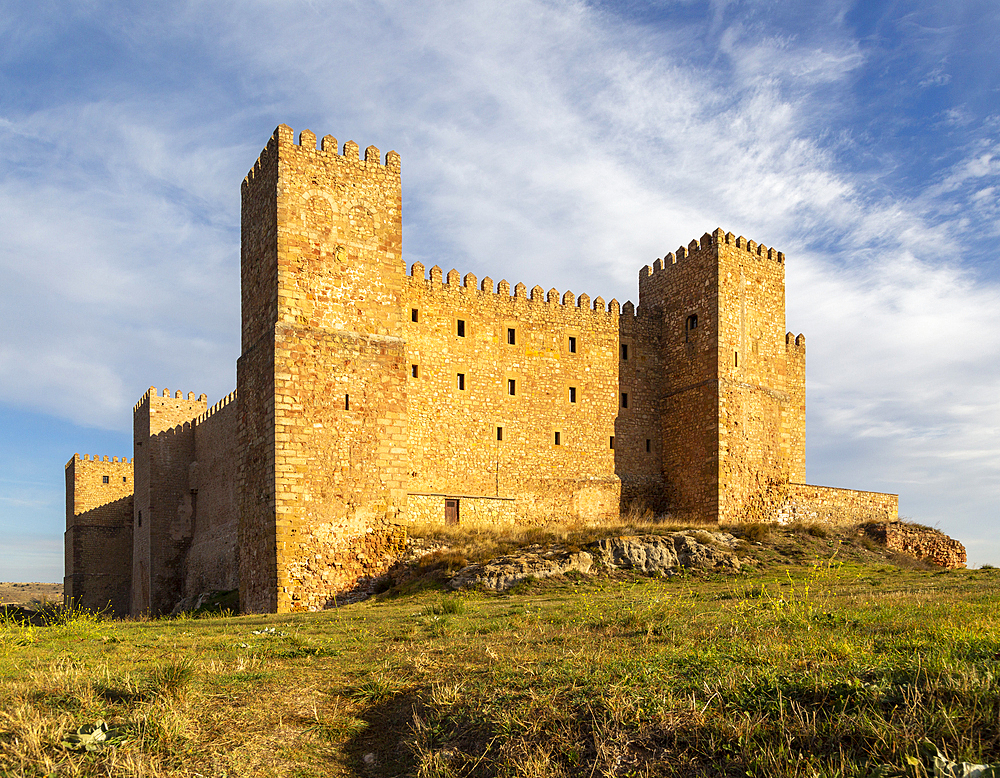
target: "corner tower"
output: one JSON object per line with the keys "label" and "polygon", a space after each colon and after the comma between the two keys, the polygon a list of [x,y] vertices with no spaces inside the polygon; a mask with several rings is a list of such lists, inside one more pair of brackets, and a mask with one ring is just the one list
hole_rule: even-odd
{"label": "corner tower", "polygon": [[784,498],[781,493],[791,476],[804,481],[804,339],[785,336],[784,254],[719,229],[670,254],[640,274],[640,307],[655,311],[661,322],[660,349],[664,369],[659,381],[663,473],[670,505],[677,511],[716,521],[768,520],[771,506]]}
{"label": "corner tower", "polygon": [[405,270],[402,255],[400,157],[390,151],[382,162],[378,148],[369,147],[361,160],[358,145],[350,140],[339,154],[336,139],[326,136],[317,150],[315,134],[303,130],[297,144],[290,127],[279,125],[242,187],[242,351],[237,370],[242,460],[239,467],[241,608],[245,611],[284,611],[325,606],[358,579],[381,572],[383,555],[396,541],[395,522],[406,501],[405,352],[401,326],[401,301]]}

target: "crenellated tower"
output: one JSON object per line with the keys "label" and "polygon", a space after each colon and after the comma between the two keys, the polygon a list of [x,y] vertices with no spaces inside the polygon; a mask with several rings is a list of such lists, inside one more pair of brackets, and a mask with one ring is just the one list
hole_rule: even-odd
{"label": "crenellated tower", "polygon": [[668,255],[640,273],[640,308],[655,311],[660,321],[659,345],[664,368],[659,384],[663,474],[668,501],[674,510],[724,522],[768,518],[764,505],[772,505],[790,479],[805,480],[804,444],[804,338],[788,340],[785,329],[784,254],[719,229]]}
{"label": "crenellated tower", "polygon": [[336,139],[326,135],[317,150],[315,134],[303,130],[296,144],[291,128],[280,125],[244,182],[242,193],[242,351],[237,374],[243,456],[239,474],[241,602],[244,611],[283,611],[324,605],[366,571],[405,503],[405,354],[401,331],[401,296],[405,269],[402,257],[400,157],[390,151],[382,162],[378,148],[368,146],[361,160],[358,145],[350,140],[339,153]]}

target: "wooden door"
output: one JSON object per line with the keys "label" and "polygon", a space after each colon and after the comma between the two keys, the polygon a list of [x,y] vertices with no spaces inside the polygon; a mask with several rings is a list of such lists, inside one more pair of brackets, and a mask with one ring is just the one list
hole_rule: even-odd
{"label": "wooden door", "polygon": [[459,499],[445,499],[445,521],[446,525],[457,525],[459,522]]}

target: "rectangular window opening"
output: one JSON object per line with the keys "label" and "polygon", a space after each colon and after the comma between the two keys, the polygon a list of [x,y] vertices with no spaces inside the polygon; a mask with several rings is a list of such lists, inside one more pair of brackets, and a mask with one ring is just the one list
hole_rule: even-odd
{"label": "rectangular window opening", "polygon": [[414,308],[411,311],[411,321],[415,323],[419,322],[419,313],[418,309]]}
{"label": "rectangular window opening", "polygon": [[457,388],[460,390],[465,390],[465,373],[457,373]]}
{"label": "rectangular window opening", "polygon": [[612,451],[615,447],[615,438],[614,436],[610,436],[609,443],[609,447]]}
{"label": "rectangular window opening", "polygon": [[628,344],[620,344],[620,351],[622,361],[627,361],[629,357],[628,356]]}
{"label": "rectangular window opening", "polygon": [[621,408],[628,408],[628,393],[621,393]]}
{"label": "rectangular window opening", "polygon": [[414,379],[419,377],[419,368],[417,364],[411,364],[411,375]]}
{"label": "rectangular window opening", "polygon": [[508,389],[508,395],[513,396],[516,394],[516,379],[508,379],[507,383]]}
{"label": "rectangular window opening", "polygon": [[516,330],[513,328],[507,328],[507,343],[510,345],[516,345]]}
{"label": "rectangular window opening", "polygon": [[499,426],[496,429],[496,440],[499,441],[503,441],[503,427]]}
{"label": "rectangular window opening", "polygon": [[465,337],[466,333],[466,324],[465,320],[457,319],[457,337]]}
{"label": "rectangular window opening", "polygon": [[734,367],[738,367],[739,361],[739,355],[737,350],[735,353],[734,351]]}
{"label": "rectangular window opening", "polygon": [[568,340],[568,349],[570,353],[577,353],[577,338],[571,335]]}
{"label": "rectangular window opening", "polygon": [[102,477],[102,483],[107,484],[109,483],[109,476],[105,476],[107,475],[103,476]]}
{"label": "rectangular window opening", "polygon": [[349,394],[345,394],[345,410],[350,410],[350,399]]}
{"label": "rectangular window opening", "polygon": [[127,483],[127,477],[122,476],[124,477],[122,479],[123,483]]}
{"label": "rectangular window opening", "polygon": [[576,387],[569,387],[569,403],[576,403],[577,392],[576,391]]}
{"label": "rectangular window opening", "polygon": [[645,444],[647,453],[651,452],[651,441],[650,439],[646,439]]}
{"label": "rectangular window opening", "polygon": [[554,434],[554,445],[558,446],[561,445],[561,434],[559,431],[555,431]]}

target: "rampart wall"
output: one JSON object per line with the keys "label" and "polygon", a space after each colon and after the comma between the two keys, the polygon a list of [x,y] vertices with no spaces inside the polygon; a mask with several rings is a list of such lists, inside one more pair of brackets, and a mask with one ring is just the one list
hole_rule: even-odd
{"label": "rampart wall", "polygon": [[64,600],[65,604],[123,616],[129,612],[132,545],[133,491],[132,460],[75,454],[66,465],[66,514]]}
{"label": "rampart wall", "polygon": [[893,521],[898,520],[898,495],[794,483],[787,483],[787,497],[767,519],[781,523],[796,521],[820,521],[838,525],[848,525],[868,522]]}
{"label": "rampart wall", "polygon": [[[615,472],[614,424],[618,389],[620,316],[616,300],[607,310],[602,299],[573,294],[509,284],[450,272],[446,279],[435,265],[426,279],[423,266],[417,262],[406,280],[404,298],[407,380],[407,453],[409,465],[407,520],[417,521],[429,518],[419,495],[461,495],[461,523],[538,522],[555,519],[603,520],[617,514],[621,490]],[[513,498],[513,505],[502,505],[489,498]]]}

